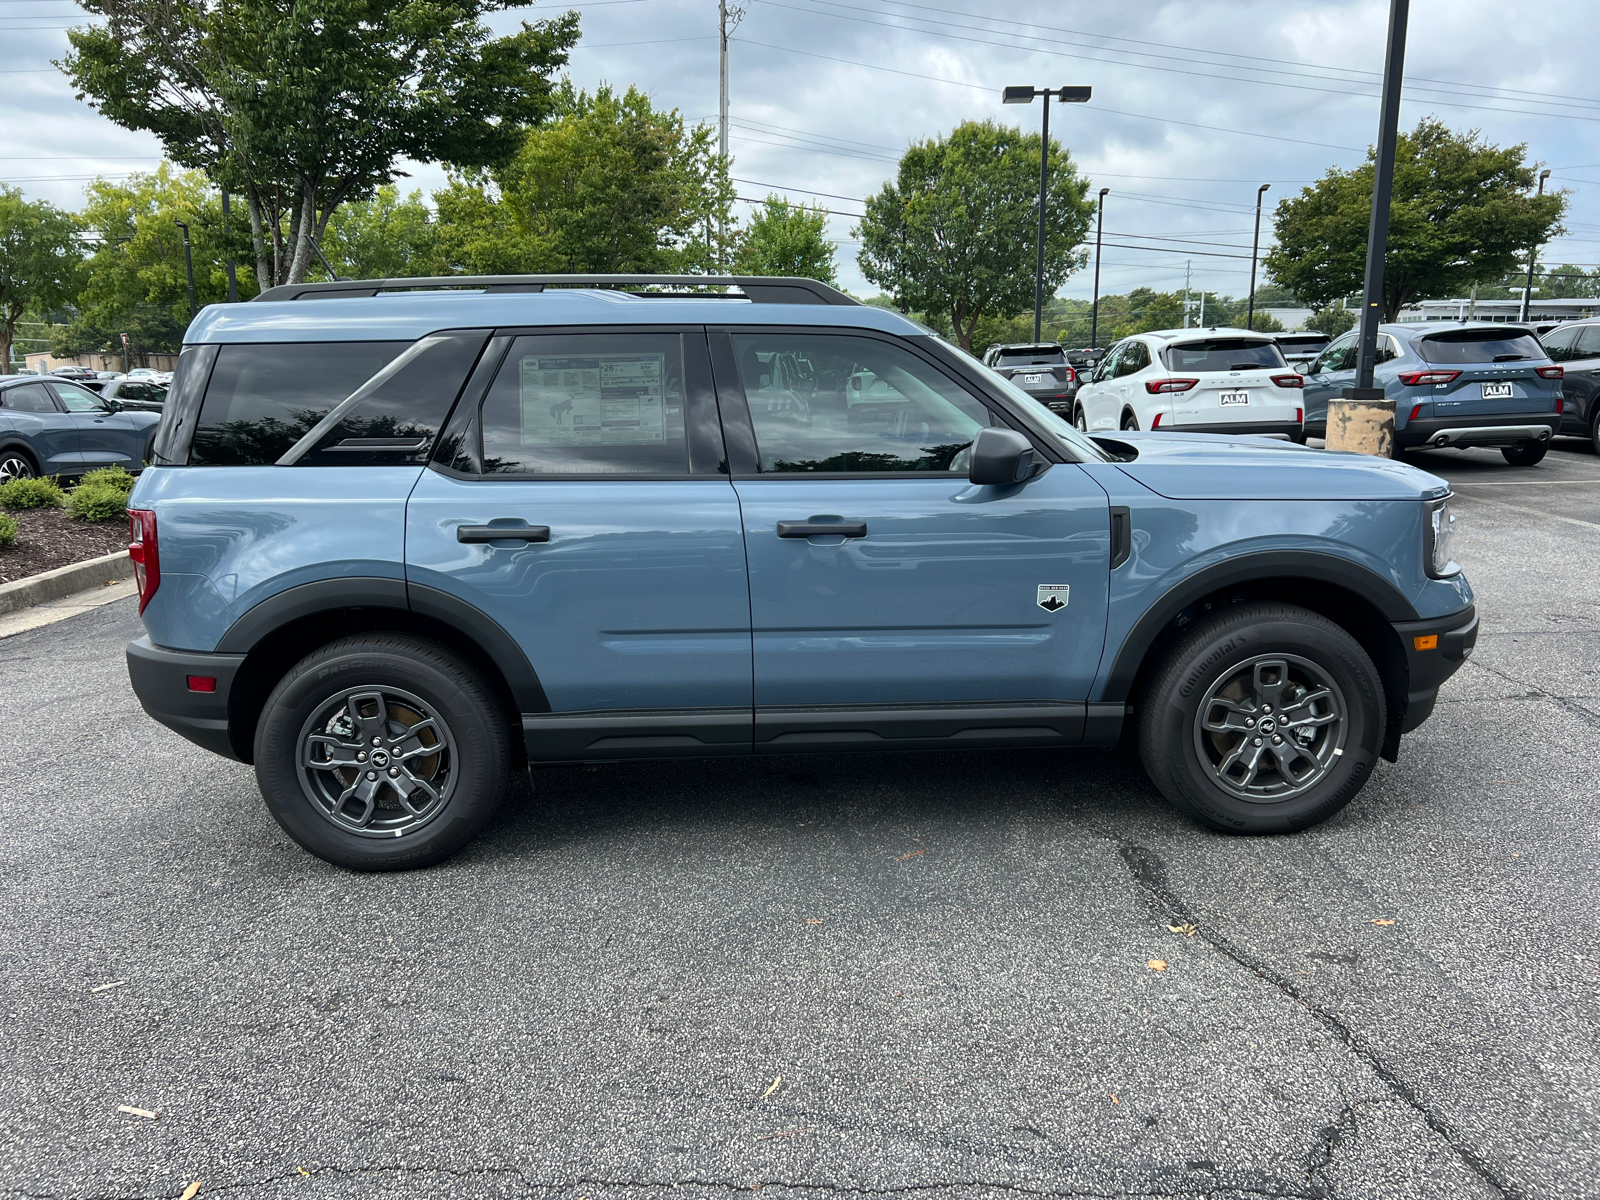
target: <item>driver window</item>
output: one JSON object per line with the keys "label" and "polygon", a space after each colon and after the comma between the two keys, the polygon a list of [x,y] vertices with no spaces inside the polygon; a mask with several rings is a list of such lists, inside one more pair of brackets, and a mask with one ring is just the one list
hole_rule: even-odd
{"label": "driver window", "polygon": [[74,384],[61,382],[52,382],[52,386],[68,411],[75,413],[100,412],[105,410],[107,406],[101,397],[85,388]]}
{"label": "driver window", "polygon": [[1312,373],[1320,373],[1344,370],[1353,365],[1356,333],[1352,331],[1338,337],[1326,348],[1313,366]]}
{"label": "driver window", "polygon": [[1112,377],[1116,367],[1116,361],[1123,346],[1115,345],[1103,356],[1097,365],[1091,377],[1091,382],[1099,382]]}
{"label": "driver window", "polygon": [[1539,340],[1552,362],[1562,362],[1573,358],[1572,349],[1579,332],[1578,328],[1554,329]]}
{"label": "driver window", "polygon": [[732,335],[733,349],[757,441],[762,473],[856,473],[965,471],[968,448],[980,429],[994,422],[985,406],[947,377],[906,350],[878,339],[834,334],[754,333]]}

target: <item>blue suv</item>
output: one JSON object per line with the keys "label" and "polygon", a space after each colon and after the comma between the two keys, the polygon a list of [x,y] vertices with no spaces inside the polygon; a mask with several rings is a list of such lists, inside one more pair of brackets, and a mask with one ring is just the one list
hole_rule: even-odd
{"label": "blue suv", "polygon": [[[1530,328],[1488,323],[1426,322],[1380,325],[1374,381],[1396,404],[1394,452],[1417,448],[1499,447],[1508,464],[1530,467],[1544,458],[1551,438],[1562,423],[1564,367],[1554,364]],[[1358,330],[1353,330],[1332,341],[1310,367],[1304,385],[1305,435],[1325,438],[1328,401],[1355,384]]]}
{"label": "blue suv", "polygon": [[1473,592],[1450,556],[1450,489],[1414,467],[1246,437],[1080,433],[988,368],[911,320],[804,279],[552,276],[345,282],[274,287],[249,304],[207,307],[189,329],[153,454],[129,504],[145,636],[127,647],[131,682],[149,714],[203,747],[253,765],[271,813],[307,851],[354,869],[403,869],[448,857],[485,825],[520,765],[855,750],[1110,747],[1131,732],[1155,786],[1181,809],[1222,830],[1257,833],[1299,830],[1338,812],[1432,710],[1438,689],[1475,645]]}

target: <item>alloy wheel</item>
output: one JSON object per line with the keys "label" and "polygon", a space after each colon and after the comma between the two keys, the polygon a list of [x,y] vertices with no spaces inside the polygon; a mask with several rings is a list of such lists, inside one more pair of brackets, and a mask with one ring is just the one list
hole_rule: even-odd
{"label": "alloy wheel", "polygon": [[1231,668],[1208,689],[1194,717],[1194,741],[1201,763],[1219,786],[1239,798],[1258,803],[1277,803],[1307,792],[1328,774],[1344,750],[1348,711],[1342,691],[1330,675],[1310,661],[1297,655],[1261,655]]}
{"label": "alloy wheel", "polygon": [[0,457],[0,485],[14,480],[34,477],[35,473],[30,462],[22,455],[12,452]]}
{"label": "alloy wheel", "polygon": [[321,704],[301,730],[296,749],[302,786],[318,813],[344,832],[371,837],[399,837],[434,820],[448,805],[458,777],[458,758],[454,738],[446,723],[417,696],[396,688],[365,686],[345,689]]}

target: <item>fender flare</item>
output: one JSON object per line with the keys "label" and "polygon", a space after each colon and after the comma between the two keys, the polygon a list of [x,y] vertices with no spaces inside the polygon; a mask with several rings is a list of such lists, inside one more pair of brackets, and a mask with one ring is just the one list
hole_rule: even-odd
{"label": "fender flare", "polygon": [[1220,562],[1181,579],[1148,606],[1123,639],[1101,692],[1104,702],[1127,702],[1135,679],[1149,651],[1165,628],[1183,609],[1218,590],[1258,580],[1289,577],[1333,584],[1367,601],[1390,623],[1419,619],[1413,604],[1389,581],[1367,567],[1336,555],[1312,551],[1274,550],[1246,554]]}
{"label": "fender flare", "polygon": [[294,621],[328,611],[361,608],[413,613],[440,621],[474,642],[500,671],[522,713],[550,713],[548,698],[524,650],[494,619],[467,602],[438,589],[390,577],[353,576],[303,583],[264,599],[236,619],[214,648],[217,653],[248,654],[271,634]]}
{"label": "fender flare", "polygon": [[26,440],[18,435],[13,434],[8,436],[0,437],[0,453],[14,449],[21,451],[33,464],[36,473],[42,472],[42,465],[37,454]]}

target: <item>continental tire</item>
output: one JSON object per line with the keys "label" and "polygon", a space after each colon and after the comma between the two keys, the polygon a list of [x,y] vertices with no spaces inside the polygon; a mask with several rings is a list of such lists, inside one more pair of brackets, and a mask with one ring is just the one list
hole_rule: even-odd
{"label": "continental tire", "polygon": [[1387,716],[1379,674],[1367,653],[1345,630],[1321,616],[1289,604],[1236,605],[1200,621],[1169,651],[1144,694],[1139,719],[1140,758],[1157,789],[1179,809],[1220,830],[1246,834],[1286,833],[1313,826],[1340,811],[1365,785],[1379,756]]}
{"label": "continental tire", "polygon": [[408,869],[440,862],[462,848],[492,816],[507,788],[511,766],[508,723],[477,671],[439,645],[407,636],[373,634],[346,638],[321,648],[296,664],[277,685],[266,702],[255,736],[256,772],[260,789],[274,818],[301,847],[332,864],[363,871]]}

